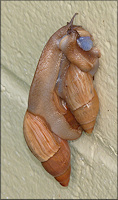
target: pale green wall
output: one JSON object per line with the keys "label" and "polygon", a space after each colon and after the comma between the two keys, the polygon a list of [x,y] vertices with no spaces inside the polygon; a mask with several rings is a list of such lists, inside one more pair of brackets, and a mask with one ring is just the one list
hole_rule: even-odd
{"label": "pale green wall", "polygon": [[[51,198],[61,199],[65,198],[90,199],[116,199],[116,177],[117,179],[116,165],[117,121],[116,122],[117,100],[116,94],[117,88],[117,37],[117,2],[113,1],[4,1],[1,4],[1,49],[2,75],[1,85],[2,89],[2,120],[1,151],[2,167],[1,194],[3,199],[30,199]],[[23,126],[23,119],[27,105],[30,85],[41,53],[45,44],[52,34],[62,26],[66,24],[71,18],[75,12],[79,13],[74,22],[81,25],[93,35],[97,45],[100,49],[102,54],[100,61],[100,66],[95,77],[94,84],[98,94],[100,102],[100,110],[93,133],[89,138],[84,132],[80,139],[70,142],[72,171],[69,186],[65,189],[57,183],[43,168],[40,163],[31,153],[26,145],[23,135],[22,124]]]}

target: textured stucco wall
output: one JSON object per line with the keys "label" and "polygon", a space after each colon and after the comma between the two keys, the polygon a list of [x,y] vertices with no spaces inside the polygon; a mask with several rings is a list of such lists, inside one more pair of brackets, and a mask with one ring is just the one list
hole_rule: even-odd
{"label": "textured stucco wall", "polygon": [[[76,199],[115,199],[117,194],[116,186],[117,170],[116,162],[117,142],[117,92],[117,60],[116,62],[117,52],[117,1],[41,1],[5,1],[1,3],[1,34],[2,78],[1,82],[2,100],[2,111],[1,158],[2,162],[1,187],[1,197],[5,199],[27,199],[53,198],[61,199],[65,198]],[[100,108],[93,134],[89,136],[83,133],[80,139],[70,142],[71,152],[71,159],[72,169],[69,187],[64,188],[57,183],[52,176],[45,171],[38,160],[31,154],[24,140],[22,127],[24,114],[27,107],[27,103],[30,85],[41,53],[44,46],[47,41],[54,32],[69,21],[75,12],[79,13],[74,22],[89,30],[93,35],[97,45],[100,49],[102,54],[100,61],[100,66],[95,77],[94,84],[98,94],[100,102]]]}

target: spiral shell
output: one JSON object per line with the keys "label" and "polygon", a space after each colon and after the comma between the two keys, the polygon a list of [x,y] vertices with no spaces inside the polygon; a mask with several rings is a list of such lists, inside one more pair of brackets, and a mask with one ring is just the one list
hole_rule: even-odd
{"label": "spiral shell", "polygon": [[42,162],[42,164],[46,171],[52,175],[53,176],[54,176],[57,181],[63,186],[67,186],[69,182],[70,178],[71,169],[70,160],[70,149],[67,141],[66,140],[62,140],[62,139],[55,135],[56,139],[58,142],[60,146],[60,148],[58,152],[53,155],[55,156],[51,157],[48,161],[44,162]]}
{"label": "spiral shell", "polygon": [[52,133],[49,129],[49,128],[43,118],[36,116],[31,113],[27,111],[26,112],[24,119],[24,127],[23,125],[25,139],[29,148],[31,151],[41,162],[44,161],[48,160],[51,157],[58,151],[60,147]]}
{"label": "spiral shell", "polygon": [[[63,97],[65,101],[66,101],[69,108],[75,117],[78,122],[87,133],[91,133],[94,127],[96,119],[99,109],[99,102],[97,94],[93,86],[93,81],[91,75],[88,73],[83,72],[76,66],[72,64],[71,63],[67,71],[63,85]],[[59,86],[57,84],[57,91]]]}
{"label": "spiral shell", "polygon": [[29,148],[36,158],[41,161],[43,166],[48,173],[55,177],[56,180],[63,186],[67,186],[69,182],[70,178],[71,167],[70,162],[70,149],[67,141],[60,138],[58,136],[51,132],[45,120],[38,116],[35,116],[27,111],[26,112],[24,120],[24,134],[26,142]]}
{"label": "spiral shell", "polygon": [[96,120],[97,114],[98,116],[99,108],[99,101],[98,96],[94,88],[94,95],[92,99],[87,103],[81,107],[73,111],[73,113],[75,117],[84,130],[88,133],[92,133]]}

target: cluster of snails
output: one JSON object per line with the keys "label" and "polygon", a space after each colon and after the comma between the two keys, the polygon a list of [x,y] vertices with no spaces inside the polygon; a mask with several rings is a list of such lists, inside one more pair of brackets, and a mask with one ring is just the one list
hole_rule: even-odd
{"label": "cluster of snails", "polygon": [[38,63],[30,89],[29,95],[28,106],[24,119],[23,128],[25,140],[30,150],[41,162],[46,171],[52,175],[63,186],[67,186],[69,182],[71,170],[70,159],[70,149],[67,140],[74,140],[80,137],[83,130],[88,133],[92,133],[99,109],[99,102],[98,97],[93,85],[93,77],[97,70],[99,65],[100,52],[97,48],[93,46],[93,38],[90,33],[82,28],[82,26],[73,25],[73,21],[76,14],[75,14],[69,23],[61,28],[52,35],[45,46]]}

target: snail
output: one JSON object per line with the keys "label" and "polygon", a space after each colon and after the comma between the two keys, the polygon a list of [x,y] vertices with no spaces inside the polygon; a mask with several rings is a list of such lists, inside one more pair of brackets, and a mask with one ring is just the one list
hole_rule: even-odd
{"label": "snail", "polygon": [[97,94],[93,86],[93,77],[97,70],[99,65],[100,52],[97,48],[93,46],[93,39],[90,33],[82,28],[82,26],[73,25],[73,21],[77,13],[75,13],[70,22],[66,25],[62,27],[53,34],[48,41],[43,50],[39,60],[29,92],[28,107],[24,116],[23,129],[25,139],[28,146],[31,151],[41,162],[46,171],[52,175],[62,186],[67,186],[69,182],[71,170],[70,159],[71,158],[69,145],[67,140],[73,140],[78,139],[81,135],[83,130],[89,133],[92,132],[99,109],[99,102]]}

